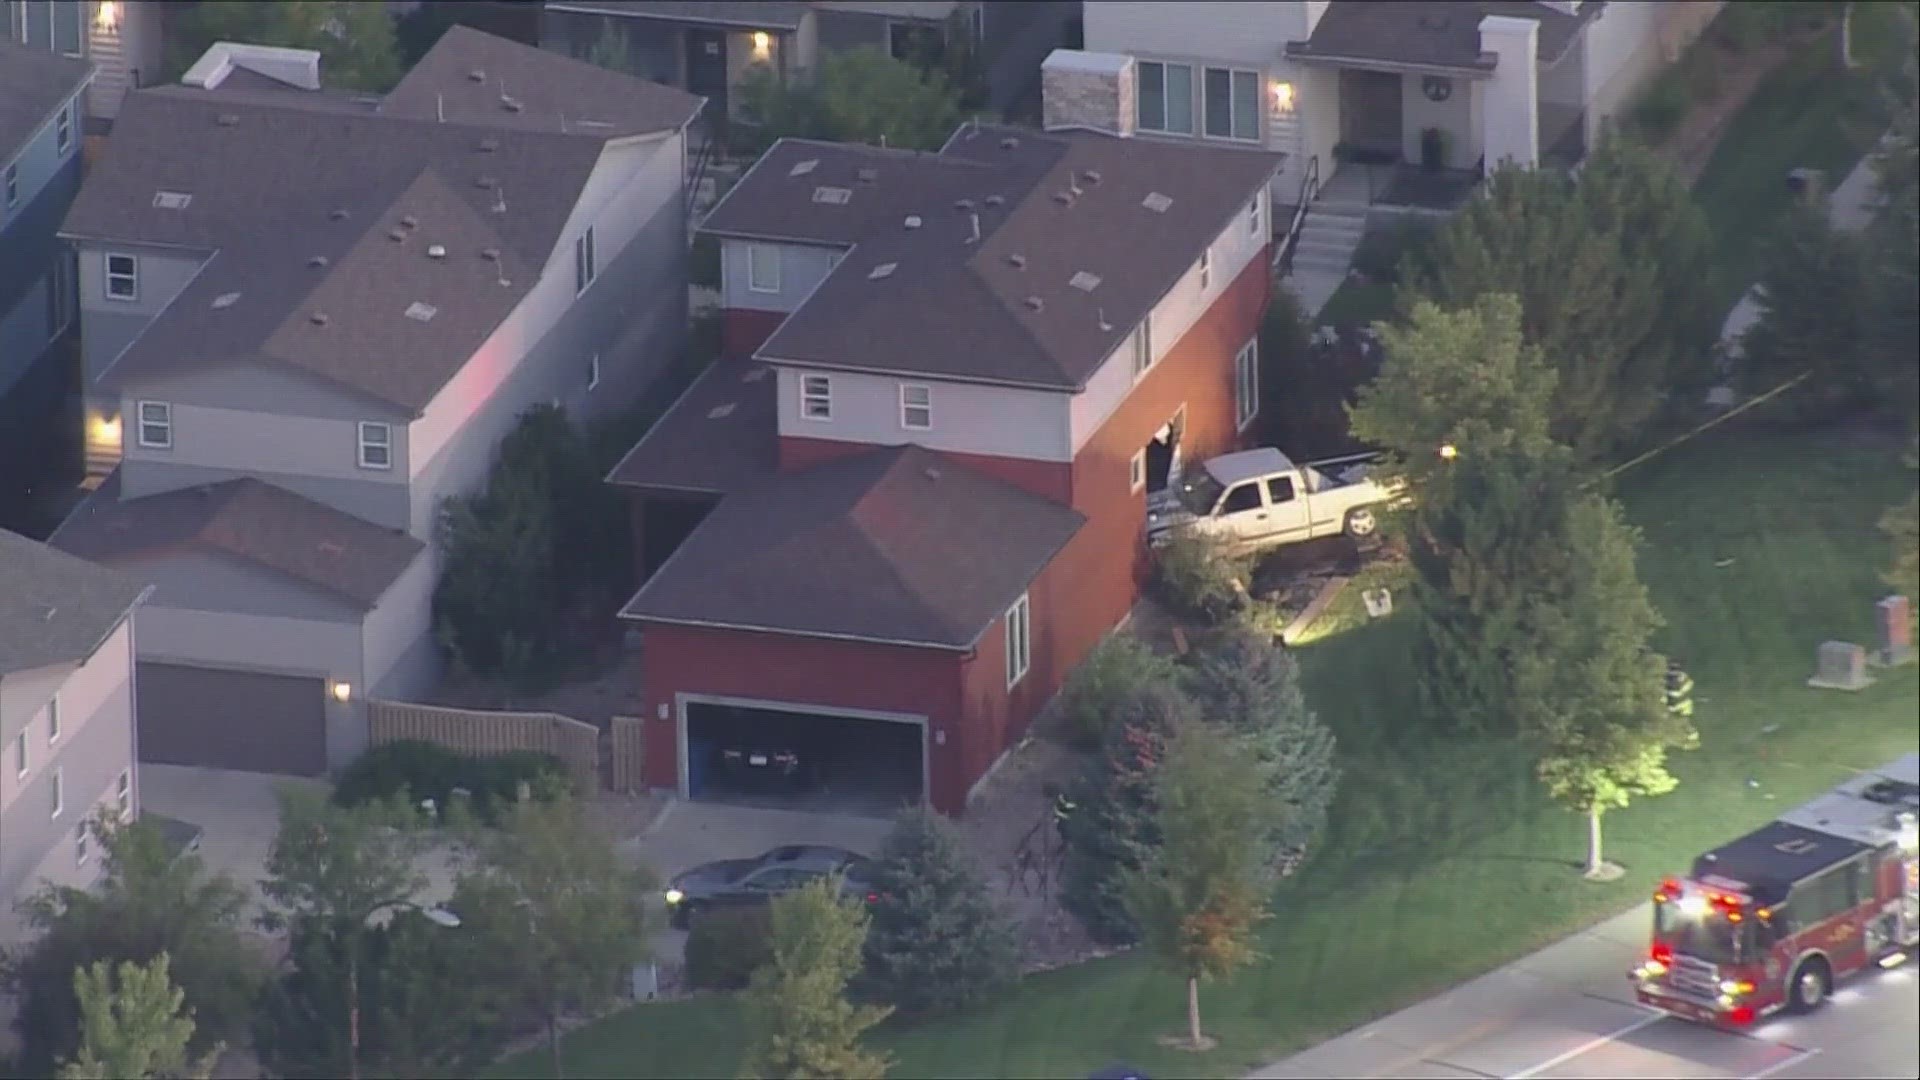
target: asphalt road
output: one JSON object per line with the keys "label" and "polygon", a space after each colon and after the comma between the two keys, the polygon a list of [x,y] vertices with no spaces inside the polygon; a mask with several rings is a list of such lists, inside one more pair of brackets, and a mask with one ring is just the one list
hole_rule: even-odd
{"label": "asphalt road", "polygon": [[1701,1078],[1707,1080],[1778,1078],[1916,1078],[1920,1072],[1920,963],[1864,974],[1842,985],[1824,1010],[1810,1016],[1774,1018],[1738,1035],[1649,1012],[1633,1001],[1625,973],[1642,958],[1651,916],[1645,905],[1472,982],[1251,1074],[1281,1080],[1333,1077],[1552,1080],[1559,1078]]}

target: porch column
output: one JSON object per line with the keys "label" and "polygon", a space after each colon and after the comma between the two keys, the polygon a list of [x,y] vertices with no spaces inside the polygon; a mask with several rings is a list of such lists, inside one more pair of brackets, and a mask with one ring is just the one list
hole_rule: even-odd
{"label": "porch column", "polygon": [[1527,18],[1487,15],[1479,25],[1482,51],[1496,54],[1497,62],[1492,78],[1482,83],[1483,150],[1488,171],[1508,161],[1525,168],[1534,168],[1538,160],[1538,102],[1536,68],[1538,22]]}

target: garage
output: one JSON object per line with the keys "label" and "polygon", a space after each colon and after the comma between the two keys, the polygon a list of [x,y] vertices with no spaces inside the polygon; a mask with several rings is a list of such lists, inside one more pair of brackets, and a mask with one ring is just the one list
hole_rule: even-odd
{"label": "garage", "polygon": [[139,759],[144,762],[306,776],[322,775],[327,769],[325,684],[324,679],[141,661],[137,669]]}
{"label": "garage", "polygon": [[925,724],[920,718],[821,711],[795,705],[710,699],[683,701],[683,772],[688,798],[790,808],[890,813],[922,802],[925,791]]}

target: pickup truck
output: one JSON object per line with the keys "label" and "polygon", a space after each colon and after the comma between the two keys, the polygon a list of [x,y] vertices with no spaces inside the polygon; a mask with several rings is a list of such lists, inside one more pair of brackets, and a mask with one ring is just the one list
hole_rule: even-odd
{"label": "pickup truck", "polygon": [[1377,528],[1376,508],[1388,502],[1393,493],[1366,475],[1373,455],[1362,455],[1297,465],[1279,450],[1268,446],[1215,457],[1186,473],[1149,500],[1147,526],[1149,542],[1158,547],[1179,530],[1192,529],[1217,537],[1230,553],[1240,554],[1342,533],[1357,539],[1371,536]]}

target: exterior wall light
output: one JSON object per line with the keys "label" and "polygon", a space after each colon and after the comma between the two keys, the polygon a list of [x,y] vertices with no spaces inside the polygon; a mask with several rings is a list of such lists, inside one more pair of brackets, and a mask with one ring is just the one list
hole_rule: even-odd
{"label": "exterior wall light", "polygon": [[758,59],[765,59],[770,56],[772,45],[772,39],[770,34],[764,31],[755,31],[751,36],[752,48],[754,57]]}
{"label": "exterior wall light", "polygon": [[330,687],[330,693],[334,700],[340,703],[347,703],[352,699],[353,691],[352,685],[345,681],[334,681]]}
{"label": "exterior wall light", "polygon": [[121,14],[120,4],[115,0],[101,0],[95,11],[94,22],[96,29],[110,33],[118,29]]}
{"label": "exterior wall light", "polygon": [[1292,83],[1276,80],[1271,83],[1270,89],[1274,114],[1283,116],[1292,114],[1295,107],[1295,89]]}

